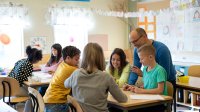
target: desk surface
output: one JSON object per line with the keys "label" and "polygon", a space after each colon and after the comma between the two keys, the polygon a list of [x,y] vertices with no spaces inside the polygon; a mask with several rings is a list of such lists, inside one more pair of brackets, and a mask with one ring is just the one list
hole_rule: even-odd
{"label": "desk surface", "polygon": [[147,107],[151,106],[156,105],[167,103],[171,103],[172,101],[172,97],[168,96],[163,96],[165,95],[161,96],[165,99],[163,100],[151,100],[137,99],[138,100],[134,99],[131,99],[130,96],[131,94],[135,94],[129,91],[123,91],[127,96],[128,97],[128,101],[125,103],[119,103],[112,97],[113,96],[109,94],[108,96],[108,100],[109,104],[111,104],[124,110],[128,110],[140,108]]}
{"label": "desk surface", "polygon": [[200,91],[200,78],[199,77],[195,77],[189,76],[189,82],[187,83],[176,82],[178,88],[182,88],[190,90]]}
{"label": "desk surface", "polygon": [[38,86],[49,85],[50,82],[52,78],[52,75],[48,73],[44,73],[44,72],[39,71],[37,72],[33,72],[33,76],[38,78],[41,80],[39,81],[29,81],[31,80],[27,81],[24,81],[24,83],[26,86],[33,87]]}
{"label": "desk surface", "polygon": [[9,75],[0,75],[0,77],[7,77]]}

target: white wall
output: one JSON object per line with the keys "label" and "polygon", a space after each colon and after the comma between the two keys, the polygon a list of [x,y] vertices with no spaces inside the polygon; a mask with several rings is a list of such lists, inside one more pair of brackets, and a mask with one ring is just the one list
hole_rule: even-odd
{"label": "white wall", "polygon": [[[52,6],[52,5],[59,4],[71,6],[75,6],[88,7],[93,7],[104,10],[109,10],[109,5],[112,5],[112,0],[91,0],[91,2],[65,2],[61,0],[9,0],[10,2],[23,4],[24,6],[28,8],[28,21],[30,22],[30,26],[24,28],[24,32],[25,46],[27,46],[28,45],[30,41],[30,37],[38,36],[42,36],[47,37],[47,46],[50,48],[50,47],[53,43],[54,39],[53,28],[51,25],[47,24],[46,16],[48,11],[48,8]],[[108,38],[109,44],[107,49],[112,50],[117,47],[125,49],[129,47],[128,46],[127,25],[119,19],[115,17],[108,17],[96,15],[94,15],[93,20],[94,24],[94,28],[89,31],[89,34],[107,34],[109,39]],[[0,3],[4,3],[8,2],[8,0],[0,0]],[[50,53],[50,49],[49,48],[49,51]]]}

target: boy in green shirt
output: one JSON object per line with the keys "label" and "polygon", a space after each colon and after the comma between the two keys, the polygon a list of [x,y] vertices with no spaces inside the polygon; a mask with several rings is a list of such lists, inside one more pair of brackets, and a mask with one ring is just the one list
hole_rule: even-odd
{"label": "boy in green shirt", "polygon": [[138,75],[144,78],[143,79],[144,84],[142,88],[139,88],[135,86],[128,85],[124,85],[124,90],[128,90],[132,91],[136,93],[147,94],[158,94],[167,95],[167,87],[166,82],[167,78],[167,74],[164,68],[157,63],[156,64],[155,57],[155,49],[152,45],[146,44],[138,49],[138,53],[140,60],[140,62],[144,67],[142,72],[138,67],[134,66],[134,72]]}

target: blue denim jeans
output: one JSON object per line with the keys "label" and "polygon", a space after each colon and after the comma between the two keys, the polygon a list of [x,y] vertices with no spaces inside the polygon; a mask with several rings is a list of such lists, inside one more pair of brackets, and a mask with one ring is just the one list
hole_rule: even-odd
{"label": "blue denim jeans", "polygon": [[52,103],[54,104],[45,104],[45,112],[68,112],[69,107],[67,103],[60,104],[56,104]]}
{"label": "blue denim jeans", "polygon": [[41,88],[40,86],[38,90],[42,97],[43,96],[44,96],[48,87],[49,86],[42,86]]}

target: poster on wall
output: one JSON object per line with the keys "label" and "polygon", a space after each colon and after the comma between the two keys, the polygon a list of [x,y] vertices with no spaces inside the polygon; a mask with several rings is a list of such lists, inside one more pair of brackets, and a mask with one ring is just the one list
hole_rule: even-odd
{"label": "poster on wall", "polygon": [[46,41],[46,37],[41,36],[37,36],[35,37],[31,37],[30,42],[31,47],[32,47],[42,50],[42,53],[45,54],[47,53],[47,49],[46,46],[47,48]]}
{"label": "poster on wall", "polygon": [[188,7],[195,6],[199,6],[200,0],[170,0],[170,7],[172,8],[176,8],[187,9]]}
{"label": "poster on wall", "polygon": [[157,17],[157,40],[158,40],[164,43],[168,46],[171,51],[184,51],[184,41],[181,40],[185,40],[184,39],[185,33],[184,35],[185,30],[184,17],[184,11],[173,11],[175,12],[168,13],[164,13],[158,16]]}

